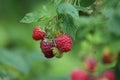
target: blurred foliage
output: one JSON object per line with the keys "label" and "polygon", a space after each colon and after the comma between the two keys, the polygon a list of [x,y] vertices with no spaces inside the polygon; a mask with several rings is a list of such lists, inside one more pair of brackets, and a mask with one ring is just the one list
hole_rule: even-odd
{"label": "blurred foliage", "polygon": [[[118,0],[92,0],[88,3],[85,3],[89,1],[90,0],[81,0],[81,4],[72,3],[75,5],[73,5],[66,3],[62,3],[66,0],[35,0],[37,1],[31,0],[0,0],[0,38],[0,80],[70,80],[69,75],[72,69],[76,67],[84,67],[81,65],[83,65],[82,61],[80,58],[81,55],[90,56],[92,51],[93,47],[96,52],[96,55],[92,54],[96,57],[99,62],[99,66],[98,66],[96,74],[98,74],[104,70],[105,69],[110,67],[113,68],[115,67],[117,78],[117,80],[119,80],[120,70],[120,63],[119,59],[112,64],[110,65],[104,65],[101,61],[104,47],[109,47],[112,52],[116,53],[120,52],[120,45],[119,47],[120,41],[120,1]],[[69,34],[75,39],[73,44],[73,48],[71,52],[65,54],[63,58],[59,59],[53,58],[55,59],[45,59],[39,47],[39,42],[37,42],[33,41],[31,37],[32,33],[33,26],[39,25],[44,27],[49,20],[49,19],[53,18],[55,14],[58,14],[60,22],[59,22],[65,32]],[[25,14],[27,15],[21,20],[21,19],[24,15]],[[25,23],[21,23],[19,22],[20,20]],[[24,24],[26,23],[30,23],[32,24]],[[79,11],[79,16],[78,14]]]}

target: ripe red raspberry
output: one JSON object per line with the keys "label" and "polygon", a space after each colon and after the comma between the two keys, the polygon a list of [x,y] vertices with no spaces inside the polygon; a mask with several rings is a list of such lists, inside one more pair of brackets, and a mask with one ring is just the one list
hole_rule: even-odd
{"label": "ripe red raspberry", "polygon": [[97,64],[97,63],[96,59],[92,58],[87,58],[89,59],[86,59],[84,63],[85,67],[87,70],[87,71],[92,72],[94,72],[96,68]]}
{"label": "ripe red raspberry", "polygon": [[71,80],[88,80],[88,76],[87,72],[84,71],[80,69],[74,69],[71,74]]}
{"label": "ripe red raspberry", "polygon": [[116,80],[114,71],[110,70],[112,69],[108,69],[106,70],[100,75],[100,79],[105,80],[103,79],[108,80]]}
{"label": "ripe red raspberry", "polygon": [[32,39],[33,38],[35,40],[43,40],[46,35],[47,34],[38,27],[35,27],[33,31]]}
{"label": "ripe red raspberry", "polygon": [[64,34],[60,36],[58,36],[55,40],[55,42],[58,48],[61,52],[67,52],[71,50],[72,46],[72,39],[68,34]]}
{"label": "ripe red raspberry", "polygon": [[55,46],[53,41],[51,42],[47,42],[44,40],[40,42],[40,47],[42,51],[43,52],[45,57],[47,58],[51,58],[54,57],[53,53],[52,48]]}

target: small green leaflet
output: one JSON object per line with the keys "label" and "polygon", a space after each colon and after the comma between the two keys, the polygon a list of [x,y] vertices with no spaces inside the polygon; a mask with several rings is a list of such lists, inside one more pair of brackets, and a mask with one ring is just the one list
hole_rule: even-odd
{"label": "small green leaflet", "polygon": [[38,12],[35,12],[31,13],[27,13],[24,17],[20,22],[25,23],[29,23],[36,22],[41,19],[44,20],[42,19],[46,17],[46,15],[45,14]]}
{"label": "small green leaflet", "polygon": [[78,21],[79,17],[78,12],[76,8],[73,7],[75,6],[71,6],[73,5],[66,3],[62,3],[64,4],[59,5],[57,9],[57,11],[59,18],[59,22],[62,29],[64,31],[68,34],[70,34],[73,39],[75,39],[75,36],[77,29],[78,24],[77,26],[79,19]]}
{"label": "small green leaflet", "polygon": [[46,3],[45,5],[41,5],[41,8],[40,9],[36,11],[37,10],[33,11],[35,12],[27,13],[24,17],[20,22],[24,23],[28,23],[37,22],[48,20],[52,15],[56,14],[55,9],[55,8],[52,4],[54,3]]}
{"label": "small green leaflet", "polygon": [[81,6],[86,7],[87,7],[93,4],[96,0],[81,0],[80,3]]}

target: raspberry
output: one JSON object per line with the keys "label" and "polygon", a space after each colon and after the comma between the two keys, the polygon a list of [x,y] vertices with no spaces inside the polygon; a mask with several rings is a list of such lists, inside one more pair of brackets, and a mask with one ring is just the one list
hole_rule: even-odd
{"label": "raspberry", "polygon": [[117,80],[115,79],[115,75],[114,71],[110,70],[112,69],[108,69],[106,70],[101,74],[100,78],[104,80],[104,79],[109,80]]}
{"label": "raspberry", "polygon": [[38,27],[35,27],[33,31],[32,39],[33,38],[35,40],[43,40],[46,35],[47,34]]}
{"label": "raspberry", "polygon": [[113,62],[112,57],[114,57],[109,54],[104,54],[103,57],[103,63],[108,64],[109,64]]}
{"label": "raspberry", "polygon": [[55,42],[58,48],[61,52],[67,52],[71,50],[72,46],[72,39],[68,34],[64,34],[60,36],[58,36],[55,40]]}
{"label": "raspberry", "polygon": [[61,58],[63,56],[62,51],[61,53],[57,47],[54,47],[53,49],[53,53],[56,58]]}
{"label": "raspberry", "polygon": [[97,64],[97,61],[93,58],[89,58],[85,60],[84,64],[86,68],[89,72],[94,72],[96,68]]}
{"label": "raspberry", "polygon": [[79,69],[74,69],[71,74],[71,80],[88,80],[88,76],[87,72],[84,71]]}
{"label": "raspberry", "polygon": [[55,46],[53,41],[51,42],[46,42],[44,39],[42,42],[41,40],[40,47],[41,49],[44,54],[44,55],[46,58],[50,58],[54,57],[54,55],[52,49],[54,46]]}
{"label": "raspberry", "polygon": [[108,64],[113,63],[117,57],[117,55],[116,54],[112,54],[108,48],[105,48],[104,50],[102,59],[103,63]]}

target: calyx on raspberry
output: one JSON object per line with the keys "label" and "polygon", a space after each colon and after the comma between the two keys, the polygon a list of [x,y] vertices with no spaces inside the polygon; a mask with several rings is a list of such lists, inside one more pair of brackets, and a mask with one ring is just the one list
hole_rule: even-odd
{"label": "calyx on raspberry", "polygon": [[40,43],[40,47],[43,53],[46,58],[50,58],[54,57],[54,55],[52,50],[53,46],[54,48],[55,46],[53,41],[49,42],[48,42],[44,40],[43,39]]}
{"label": "calyx on raspberry", "polygon": [[32,39],[33,38],[35,40],[43,40],[46,35],[47,34],[38,27],[35,27],[33,31]]}
{"label": "calyx on raspberry", "polygon": [[72,39],[68,34],[65,34],[58,36],[55,40],[56,45],[61,52],[67,52],[71,50],[72,46]]}

